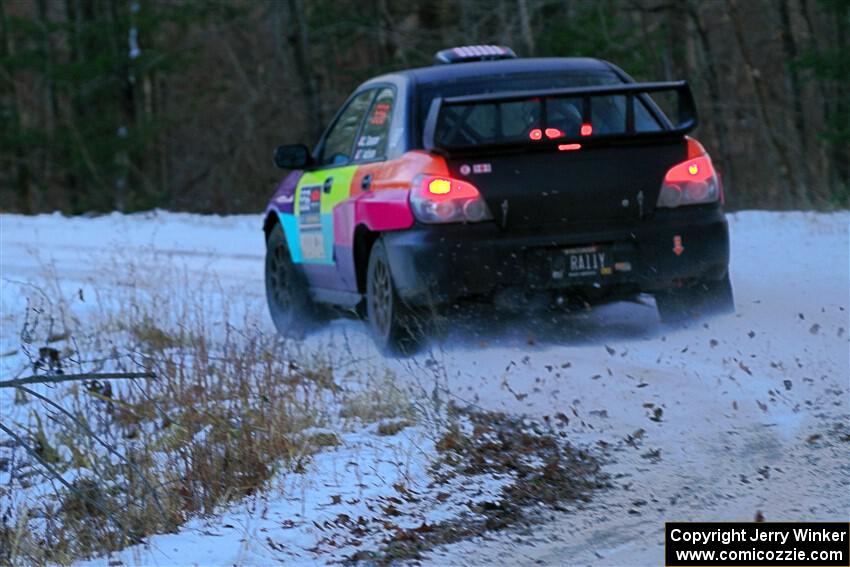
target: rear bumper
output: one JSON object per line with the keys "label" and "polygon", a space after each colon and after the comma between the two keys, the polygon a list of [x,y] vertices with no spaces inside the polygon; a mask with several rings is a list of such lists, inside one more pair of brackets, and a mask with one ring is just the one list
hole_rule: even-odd
{"label": "rear bumper", "polygon": [[[412,304],[443,303],[471,296],[489,296],[505,288],[517,288],[533,292],[542,292],[592,287],[625,288],[646,292],[673,287],[684,281],[705,279],[718,280],[726,274],[729,262],[728,226],[721,208],[712,206],[656,211],[651,218],[627,223],[590,223],[553,232],[535,231],[507,234],[493,223],[458,225],[416,225],[409,230],[385,233],[384,238],[397,291],[403,299]],[[622,268],[609,275],[567,280],[555,278],[533,258],[543,250],[554,250],[594,244],[606,246]],[[674,251],[676,241],[681,243],[680,254]]]}

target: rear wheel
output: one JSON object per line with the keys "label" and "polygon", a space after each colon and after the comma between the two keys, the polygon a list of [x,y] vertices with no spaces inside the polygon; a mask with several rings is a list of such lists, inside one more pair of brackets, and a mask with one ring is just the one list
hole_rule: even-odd
{"label": "rear wheel", "polygon": [[666,322],[675,322],[709,315],[733,313],[735,309],[733,291],[728,272],[722,279],[715,281],[703,281],[691,287],[666,290],[656,293],[655,298],[659,314],[662,320]]}
{"label": "rear wheel", "polygon": [[368,323],[377,345],[383,351],[398,354],[412,354],[418,347],[425,335],[421,326],[423,319],[416,317],[414,312],[398,297],[392,277],[388,256],[383,242],[379,239],[375,243],[370,252],[367,274],[367,307]]}
{"label": "rear wheel", "polygon": [[271,317],[278,332],[284,336],[300,338],[316,324],[317,310],[309,295],[308,286],[305,278],[292,261],[281,226],[276,224],[268,237],[265,266],[265,283],[267,300]]}

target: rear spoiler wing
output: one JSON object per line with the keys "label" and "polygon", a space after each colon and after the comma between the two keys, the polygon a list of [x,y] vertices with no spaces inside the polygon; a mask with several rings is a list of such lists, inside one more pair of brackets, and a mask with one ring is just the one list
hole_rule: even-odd
{"label": "rear spoiler wing", "polygon": [[[432,101],[423,129],[423,145],[426,150],[446,153],[455,150],[462,152],[475,152],[485,149],[490,150],[502,148],[532,147],[536,148],[560,144],[581,142],[591,144],[630,140],[666,138],[681,136],[693,130],[698,124],[696,105],[688,83],[684,81],[636,83],[527,91],[516,91],[490,94],[472,95],[444,98],[437,97]],[[623,133],[595,134],[590,137],[566,136],[551,140],[527,141],[516,143],[481,144],[473,146],[451,147],[440,144],[435,139],[436,126],[442,110],[449,106],[464,106],[478,104],[511,102],[532,99],[569,98],[582,98],[582,121],[589,124],[594,97],[626,95],[626,113]],[[634,116],[635,100],[640,98],[654,115],[661,112],[646,94],[671,90],[677,94],[678,104],[677,123],[671,127],[658,115],[664,129],[657,131],[635,132]]]}

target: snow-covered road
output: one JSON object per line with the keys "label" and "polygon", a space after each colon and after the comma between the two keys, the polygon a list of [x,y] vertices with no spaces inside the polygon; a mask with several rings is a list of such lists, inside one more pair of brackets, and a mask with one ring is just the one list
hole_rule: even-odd
{"label": "snow-covered road", "polygon": [[[430,557],[435,564],[526,564],[661,565],[665,520],[751,520],[758,509],[769,520],[847,520],[850,516],[850,248],[847,212],[829,214],[746,212],[731,215],[732,273],[738,313],[680,327],[661,325],[652,304],[618,304],[580,314],[530,320],[487,313],[454,322],[427,350],[410,360],[384,360],[374,350],[362,322],[340,319],[307,340],[307,348],[326,348],[343,340],[369,364],[387,365],[411,381],[435,380],[433,368],[439,368],[439,381],[457,398],[489,409],[553,420],[564,414],[572,443],[611,446],[609,469],[614,486],[585,507],[557,515],[530,534],[499,534],[442,548]],[[155,279],[179,274],[218,280],[235,312],[263,312],[261,219],[257,216],[215,217],[159,212],[86,218],[0,216],[0,353],[16,349],[21,315],[26,302],[26,284],[54,272],[64,291],[92,298],[110,286],[132,286],[136,278]],[[0,368],[5,374],[13,357],[2,358]],[[264,317],[257,324],[272,327]]]}

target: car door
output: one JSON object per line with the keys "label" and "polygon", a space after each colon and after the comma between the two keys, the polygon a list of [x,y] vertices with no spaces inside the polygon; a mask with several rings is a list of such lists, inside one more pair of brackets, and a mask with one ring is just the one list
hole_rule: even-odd
{"label": "car door", "polygon": [[297,224],[301,262],[305,264],[334,265],[333,249],[334,238],[333,229],[333,210],[336,205],[350,196],[351,182],[357,167],[354,163],[354,146],[364,118],[369,110],[377,90],[371,89],[357,94],[351,98],[324,137],[318,150],[316,167],[304,173],[299,181],[295,194],[295,213]]}

